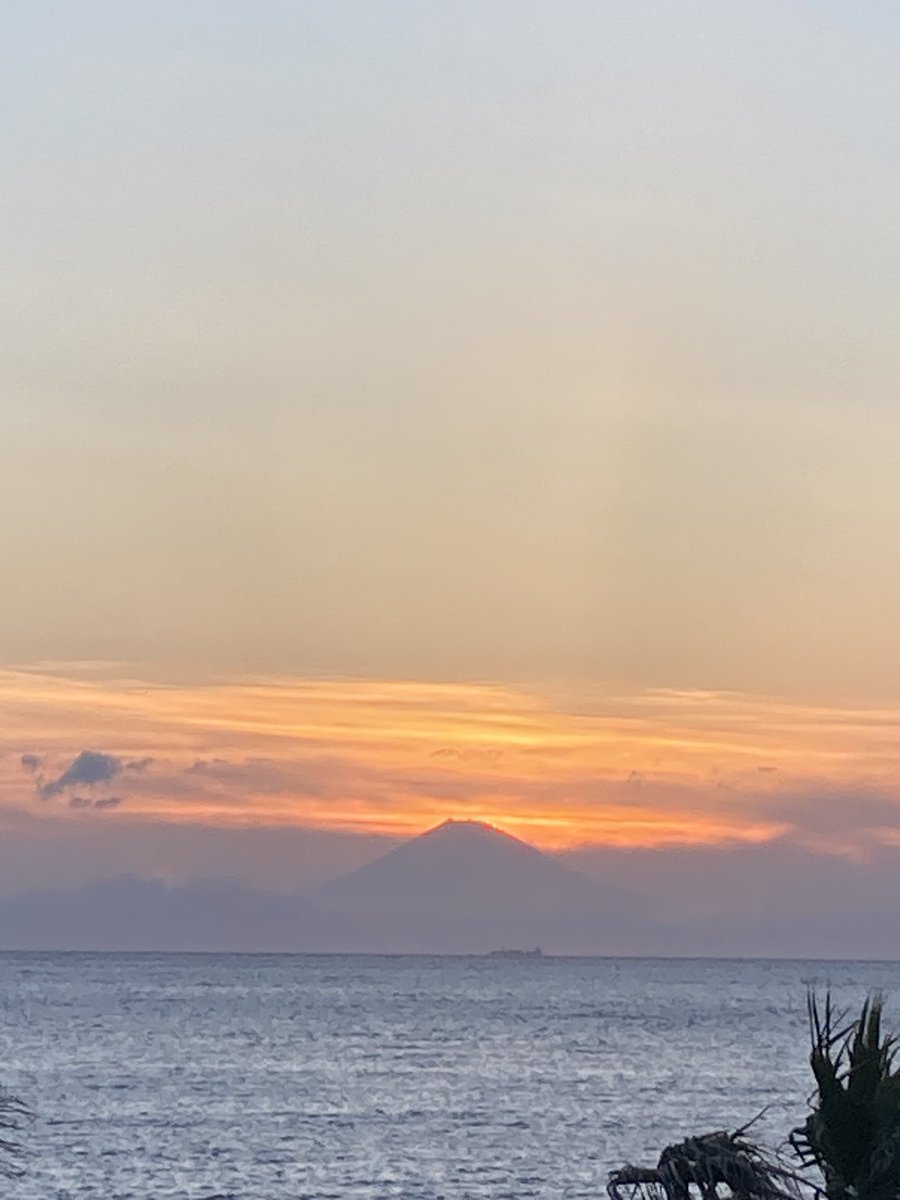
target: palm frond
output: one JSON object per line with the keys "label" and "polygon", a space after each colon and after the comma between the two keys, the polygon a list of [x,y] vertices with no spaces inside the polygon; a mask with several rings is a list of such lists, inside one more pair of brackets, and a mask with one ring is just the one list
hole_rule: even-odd
{"label": "palm frond", "polygon": [[829,1200],[896,1200],[900,1194],[900,1073],[895,1068],[896,1040],[882,1032],[883,998],[878,994],[866,999],[858,1019],[848,1023],[846,1014],[837,1012],[828,993],[822,1006],[812,992],[808,996],[811,1045],[810,1062],[817,1087],[810,1098],[810,1112],[804,1124],[790,1134],[790,1142],[804,1167],[816,1167],[822,1172]]}
{"label": "palm frond", "polygon": [[807,1181],[789,1169],[777,1154],[765,1150],[745,1136],[751,1122],[734,1132],[718,1131],[688,1138],[664,1148],[655,1168],[628,1165],[610,1174],[607,1191],[612,1200],[685,1200],[698,1193],[706,1200],[722,1195],[720,1187],[727,1189],[726,1194],[748,1200],[797,1200],[807,1192],[810,1186]]}

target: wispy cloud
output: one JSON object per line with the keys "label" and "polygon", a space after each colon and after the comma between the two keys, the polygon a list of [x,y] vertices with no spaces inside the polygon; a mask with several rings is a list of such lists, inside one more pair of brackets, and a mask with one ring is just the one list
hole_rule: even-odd
{"label": "wispy cloud", "polygon": [[117,678],[31,671],[0,673],[0,714],[17,757],[0,762],[0,809],[23,807],[22,776],[31,776],[46,800],[69,799],[56,815],[74,820],[97,808],[122,807],[116,819],[242,827],[300,827],[409,835],[450,814],[483,817],[552,848],[594,844],[628,846],[707,845],[792,838],[810,845],[858,849],[895,836],[900,809],[891,798],[900,791],[900,770],[895,755],[900,713],[886,708],[818,707],[732,693],[677,691],[566,694],[493,685],[438,684],[382,680],[252,678],[165,687],[133,675]]}
{"label": "wispy cloud", "polygon": [[77,809],[92,809],[100,811],[109,810],[117,807],[123,802],[120,796],[109,796],[97,798],[88,797],[80,795],[73,795],[69,801],[70,808]]}

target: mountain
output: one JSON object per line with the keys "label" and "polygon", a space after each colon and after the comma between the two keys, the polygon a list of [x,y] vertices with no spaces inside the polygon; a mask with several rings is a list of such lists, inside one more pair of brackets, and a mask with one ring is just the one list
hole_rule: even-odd
{"label": "mountain", "polygon": [[352,944],[345,948],[406,952],[482,953],[497,948],[524,948],[539,945],[546,951],[560,953],[635,953],[666,945],[660,931],[641,909],[641,902],[627,892],[591,880],[521,840],[482,822],[450,820],[407,842],[375,862],[317,888],[310,897],[321,913],[346,920]]}
{"label": "mountain", "polygon": [[127,875],[71,890],[40,890],[0,898],[0,949],[346,952],[379,953],[483,953],[495,949],[529,949],[538,945],[547,953],[639,954],[664,953],[670,947],[669,935],[648,917],[640,900],[624,889],[593,880],[515,837],[480,822],[451,820],[405,843],[374,862],[319,887],[305,895],[283,895],[250,888],[233,879],[201,879],[175,886]]}
{"label": "mountain", "polygon": [[482,915],[485,911],[564,910],[595,898],[597,886],[581,874],[525,842],[482,822],[451,819],[407,842],[374,862],[320,886],[312,894],[317,904],[329,910],[352,913],[376,910],[393,916],[403,913],[413,905],[418,912]]}

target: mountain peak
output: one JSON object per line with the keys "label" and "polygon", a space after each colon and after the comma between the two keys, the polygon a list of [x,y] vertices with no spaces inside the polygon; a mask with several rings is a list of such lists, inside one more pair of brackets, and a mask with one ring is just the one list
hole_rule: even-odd
{"label": "mountain peak", "polygon": [[486,821],[467,818],[457,818],[449,817],[439,824],[423,832],[419,837],[424,838],[430,838],[440,836],[489,836],[494,835],[515,840],[511,835]]}
{"label": "mountain peak", "polygon": [[470,868],[480,859],[486,864],[496,861],[505,862],[529,860],[533,862],[540,860],[558,870],[570,875],[574,873],[552,856],[508,832],[484,820],[451,817],[418,835],[395,850],[386,858],[428,857],[433,864],[444,863],[454,872],[464,871],[467,864]]}
{"label": "mountain peak", "polygon": [[612,935],[629,924],[630,898],[580,875],[556,858],[483,820],[448,819],[406,842],[373,863],[319,887],[311,896],[322,911],[353,921],[356,929],[369,931],[363,944],[426,950],[487,950],[501,946],[542,946],[552,950],[585,943],[612,945]]}
{"label": "mountain peak", "polygon": [[548,854],[484,821],[450,818],[397,847],[379,860],[316,890],[317,898],[328,905],[367,908],[385,905],[394,909],[425,908],[444,913],[460,909],[476,912],[500,907],[507,911],[526,910],[536,902],[539,907],[571,900],[574,893],[583,898],[594,885]]}

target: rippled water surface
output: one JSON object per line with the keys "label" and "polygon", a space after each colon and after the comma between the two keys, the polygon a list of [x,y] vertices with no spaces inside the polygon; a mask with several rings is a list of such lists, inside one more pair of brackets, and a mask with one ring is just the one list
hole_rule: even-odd
{"label": "rippled water surface", "polygon": [[805,984],[829,982],[854,1005],[866,989],[900,992],[900,965],[651,960],[522,960],[332,957],[0,954],[0,1079],[27,1099],[39,1116],[29,1133],[28,1176],[10,1189],[25,1200],[71,1197],[206,1197],[219,1192],[241,1198],[360,1197],[593,1197],[602,1195],[607,1169],[627,1159],[654,1160],[661,1145],[688,1132],[739,1124],[770,1104],[761,1128],[776,1141],[802,1116],[807,1089]]}

